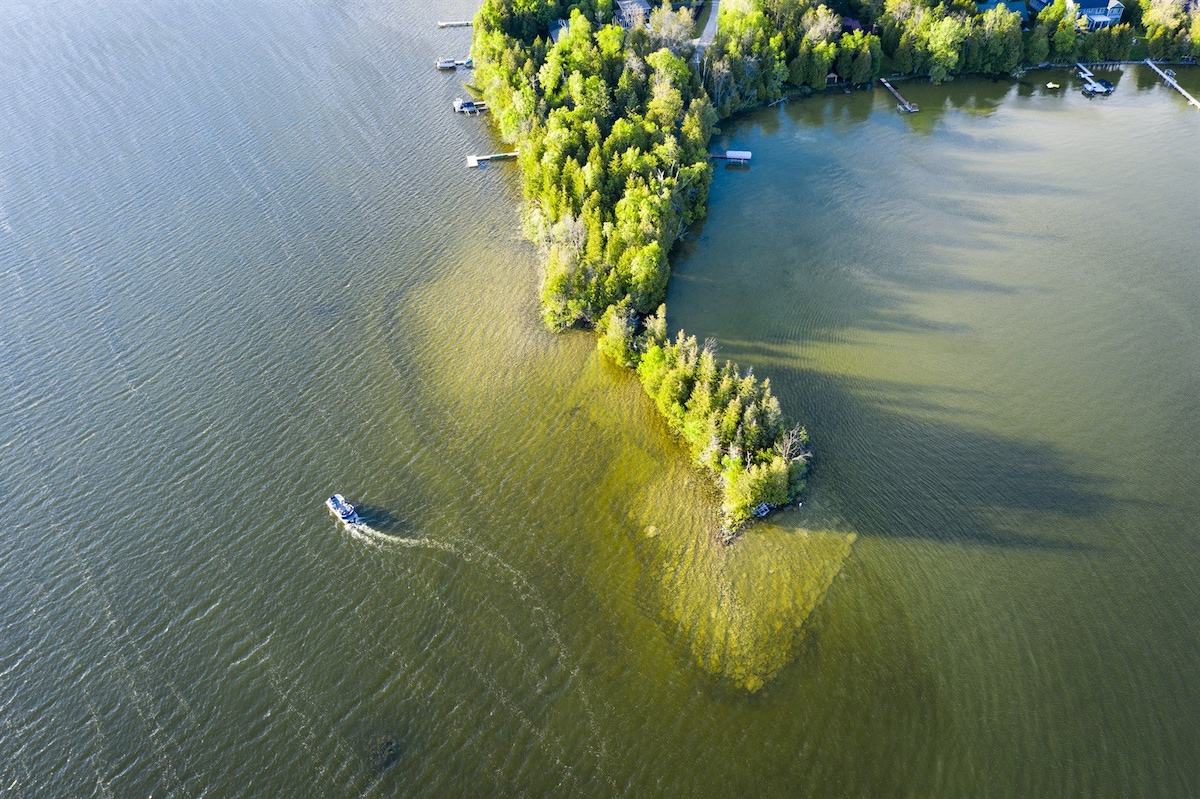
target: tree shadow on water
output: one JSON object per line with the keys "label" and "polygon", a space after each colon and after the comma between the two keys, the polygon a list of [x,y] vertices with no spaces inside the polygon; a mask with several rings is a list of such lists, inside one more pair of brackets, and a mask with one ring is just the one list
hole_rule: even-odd
{"label": "tree shadow on water", "polygon": [[817,457],[811,483],[813,490],[834,489],[836,510],[858,534],[886,538],[906,538],[1010,548],[1078,552],[1096,550],[1092,544],[1029,532],[1029,528],[1045,517],[1095,518],[1112,507],[1103,480],[1076,472],[1052,444],[1017,439],[980,430],[974,412],[947,406],[938,400],[947,390],[881,380],[845,379],[795,366],[748,345],[735,356],[743,363],[761,364],[783,402],[808,425]]}
{"label": "tree shadow on water", "polygon": [[[806,359],[811,347],[843,347],[861,337],[944,338],[972,332],[969,317],[950,320],[929,319],[915,297],[928,294],[982,294],[998,297],[1013,297],[1022,290],[961,274],[954,259],[926,250],[920,259],[904,262],[901,268],[873,272],[861,279],[843,270],[824,270],[819,258],[810,262],[782,255],[788,266],[808,275],[774,294],[743,305],[756,311],[754,320],[717,303],[699,328],[685,319],[687,331],[700,337],[714,335],[721,346],[721,355],[770,379],[785,411],[808,426],[816,457],[811,485],[816,491],[829,487],[837,511],[859,535],[969,543],[997,547],[1073,551],[1092,550],[1086,542],[1058,539],[1032,531],[1057,528],[1053,518],[1096,519],[1112,506],[1105,480],[1080,473],[1053,443],[1021,435],[988,431],[987,389],[915,371],[885,378],[826,372]],[[731,298],[744,284],[706,269],[703,274],[714,281],[696,299]],[[750,282],[777,279],[768,263]]]}

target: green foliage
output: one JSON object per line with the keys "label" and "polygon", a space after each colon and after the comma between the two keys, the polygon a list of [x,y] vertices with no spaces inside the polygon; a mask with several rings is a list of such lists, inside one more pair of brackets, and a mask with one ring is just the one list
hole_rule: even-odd
{"label": "green foliage", "polygon": [[1025,45],[1025,62],[1032,65],[1037,65],[1046,61],[1050,53],[1049,38],[1050,27],[1044,23],[1039,23],[1028,36]]}
{"label": "green foliage", "polygon": [[1200,8],[1193,3],[1190,12],[1184,0],[1142,0],[1139,8],[1146,31],[1147,48],[1152,58],[1174,61],[1186,55],[1200,56]]}
{"label": "green foliage", "polygon": [[712,46],[707,49],[699,67],[701,80],[721,117],[783,97],[786,84],[820,89],[826,87],[828,73],[835,70],[843,81],[866,82],[878,75],[882,66],[883,50],[877,36],[859,31],[843,34],[842,17],[825,5],[812,5],[810,0],[743,0],[743,2],[722,4],[717,36]]}
{"label": "green foliage", "polygon": [[[502,137],[517,144],[525,187],[527,234],[545,250],[546,268],[541,289],[544,318],[551,329],[596,325],[609,308],[627,299],[632,310],[644,315],[663,301],[669,274],[667,252],[688,226],[702,216],[712,173],[706,148],[717,118],[685,57],[670,47],[655,47],[655,39],[642,28],[627,33],[616,25],[597,23],[595,6],[573,5],[567,32],[554,44],[544,38],[549,21],[562,13],[561,5],[537,0],[487,0],[477,15],[473,48],[477,82],[498,120]],[[681,17],[660,10],[658,37],[677,49]]]}
{"label": "green foliage", "polygon": [[743,9],[722,7],[721,34],[697,70],[691,66],[690,15],[663,7],[653,13],[650,26],[627,31],[601,21],[596,4],[573,4],[567,32],[554,44],[545,35],[550,21],[564,14],[564,5],[543,0],[486,0],[476,17],[473,51],[477,83],[495,114],[503,137],[517,145],[526,198],[524,232],[544,250],[545,268],[541,289],[543,315],[548,327],[596,326],[599,351],[619,365],[635,368],[647,393],[672,428],[681,434],[697,461],[714,471],[725,493],[723,508],[727,526],[741,525],[757,505],[787,503],[802,488],[807,456],[802,428],[787,427],[768,383],[730,363],[718,366],[711,341],[702,346],[682,333],[669,342],[663,301],[670,273],[668,252],[687,227],[702,217],[712,172],[706,147],[721,114],[779,96],[792,71],[788,64],[805,52],[804,81],[821,86],[834,63],[855,80],[870,80],[883,60],[878,38],[861,32],[841,34],[841,18],[824,6],[811,7],[807,0],[743,0]]}
{"label": "green foliage", "polygon": [[629,299],[625,298],[619,303],[610,307],[602,317],[596,329],[599,333],[598,346],[599,350],[619,365],[630,367],[638,366],[639,354],[636,346],[635,335],[638,325],[638,318],[630,306]]}
{"label": "green foliage", "polygon": [[[973,4],[927,0],[885,0],[879,19],[880,42],[895,71],[902,74],[926,74],[935,81],[946,81],[961,73],[1017,74],[1026,66],[1049,62],[1127,60],[1132,43],[1132,28],[1125,24],[1087,32],[1068,10],[1067,0],[1059,0],[1045,7],[1032,22],[1032,30],[1022,35],[1020,16],[1003,8],[993,8],[978,14]],[[1182,0],[1147,0],[1156,10],[1146,16],[1166,20],[1169,30],[1148,41],[1152,54],[1157,47],[1166,52],[1183,52],[1179,35],[1183,18],[1166,8],[1173,5],[1180,10]]]}
{"label": "green foliage", "polygon": [[803,486],[803,476],[807,468],[807,435],[802,428],[788,425],[767,381],[760,381],[750,372],[743,373],[732,363],[717,364],[715,344],[709,340],[702,345],[681,331],[673,342],[665,341],[665,320],[662,309],[652,319],[660,321],[648,324],[637,372],[644,388],[673,429],[685,439],[695,459],[718,474],[724,493],[722,508],[726,526],[732,529],[745,522],[758,504],[779,505],[792,501]]}

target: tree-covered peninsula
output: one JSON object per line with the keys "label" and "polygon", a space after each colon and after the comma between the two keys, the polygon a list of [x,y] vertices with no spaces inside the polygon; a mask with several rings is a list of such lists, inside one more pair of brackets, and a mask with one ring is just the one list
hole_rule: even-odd
{"label": "tree-covered peninsula", "polygon": [[[525,189],[525,231],[546,253],[541,295],[545,322],[556,331],[575,326],[597,328],[600,350],[619,364],[636,369],[644,388],[669,423],[687,442],[696,460],[716,473],[723,495],[722,510],[727,529],[736,529],[762,504],[773,506],[792,501],[803,486],[809,456],[804,429],[786,420],[768,382],[728,362],[718,363],[713,342],[702,344],[681,332],[673,340],[667,337],[664,302],[670,270],[667,254],[689,226],[703,216],[712,170],[706,149],[719,115],[705,86],[703,71],[694,67],[690,12],[658,8],[646,24],[627,30],[615,23],[607,0],[566,3],[549,0],[486,0],[476,17],[473,50],[477,83],[494,113],[504,138],[517,144]],[[721,87],[725,113],[754,102],[755,92],[743,70],[746,59],[706,60],[726,71],[709,76]],[[568,29],[554,43],[548,33],[552,21],[569,18]],[[726,68],[736,60],[738,73]]]}

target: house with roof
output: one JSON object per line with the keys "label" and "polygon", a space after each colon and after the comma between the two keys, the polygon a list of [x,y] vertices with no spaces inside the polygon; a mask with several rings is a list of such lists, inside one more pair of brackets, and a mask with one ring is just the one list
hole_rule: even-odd
{"label": "house with roof", "polygon": [[616,22],[627,30],[648,23],[651,8],[648,0],[616,0]]}
{"label": "house with roof", "polygon": [[1074,7],[1075,18],[1085,18],[1087,30],[1094,30],[1119,24],[1125,7],[1119,0],[1078,0],[1074,2],[1068,0],[1068,7]]}
{"label": "house with roof", "polygon": [[[1068,13],[1077,19],[1083,18],[1087,29],[1094,30],[1119,24],[1125,7],[1121,0],[1067,0]],[[1052,0],[1028,0],[1035,14],[1052,4]]]}

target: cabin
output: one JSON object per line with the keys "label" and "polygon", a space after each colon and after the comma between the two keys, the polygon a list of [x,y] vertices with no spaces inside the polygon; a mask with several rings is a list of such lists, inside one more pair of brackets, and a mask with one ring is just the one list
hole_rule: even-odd
{"label": "cabin", "polygon": [[616,0],[616,20],[619,25],[627,30],[646,24],[649,19],[651,8],[648,0]]}

